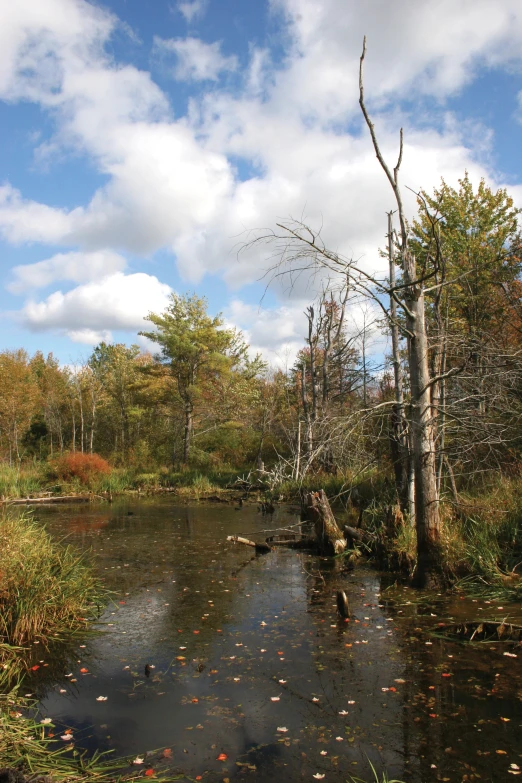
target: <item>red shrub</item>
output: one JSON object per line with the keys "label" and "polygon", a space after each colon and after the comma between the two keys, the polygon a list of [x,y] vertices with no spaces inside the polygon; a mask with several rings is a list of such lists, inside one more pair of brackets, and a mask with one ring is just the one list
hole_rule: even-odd
{"label": "red shrub", "polygon": [[97,454],[89,454],[78,452],[73,452],[62,456],[55,463],[58,477],[64,480],[78,479],[83,485],[89,485],[92,480],[104,474],[110,474],[112,469],[107,461]]}

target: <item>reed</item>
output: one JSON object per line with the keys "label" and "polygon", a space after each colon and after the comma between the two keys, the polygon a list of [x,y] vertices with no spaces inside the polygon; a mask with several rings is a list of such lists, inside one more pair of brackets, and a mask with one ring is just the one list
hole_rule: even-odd
{"label": "reed", "polygon": [[0,664],[11,668],[14,660],[19,660],[24,655],[19,650],[37,640],[45,645],[69,638],[85,629],[87,620],[95,614],[98,606],[104,603],[106,599],[103,588],[86,555],[80,554],[72,547],[55,543],[43,527],[27,511],[20,514],[11,509],[2,511],[0,519]]}

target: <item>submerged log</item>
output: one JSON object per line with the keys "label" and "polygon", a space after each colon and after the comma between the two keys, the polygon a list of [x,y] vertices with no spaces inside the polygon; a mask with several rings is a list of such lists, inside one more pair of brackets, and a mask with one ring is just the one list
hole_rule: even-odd
{"label": "submerged log", "polygon": [[33,498],[20,498],[3,500],[2,502],[9,505],[20,505],[24,504],[26,505],[39,504],[75,502],[89,502],[93,499],[94,495],[72,495],[70,496],[49,496]]}
{"label": "submerged log", "polygon": [[331,556],[342,553],[346,547],[346,541],[341,530],[338,525],[329,504],[328,499],[323,489],[318,492],[308,494],[306,507],[308,517],[314,525],[315,534],[321,554]]}
{"label": "submerged log", "polygon": [[350,611],[348,598],[345,592],[340,589],[337,593],[337,606],[338,612],[340,616],[346,619],[350,617]]}
{"label": "submerged log", "polygon": [[257,543],[248,539],[235,535],[227,536],[227,541],[234,543],[238,543],[255,548],[256,553],[267,553],[272,551],[270,546],[266,543],[262,542],[261,543]]}

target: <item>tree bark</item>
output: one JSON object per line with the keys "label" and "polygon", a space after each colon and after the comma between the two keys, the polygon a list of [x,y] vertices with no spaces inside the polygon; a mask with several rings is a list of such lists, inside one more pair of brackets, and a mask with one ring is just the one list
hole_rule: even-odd
{"label": "tree bark", "polygon": [[329,504],[328,499],[323,489],[318,492],[309,493],[307,497],[307,512],[308,518],[314,523],[314,530],[321,554],[332,556],[342,553],[346,547],[346,541],[341,530],[338,526]]}
{"label": "tree bark", "polygon": [[183,461],[186,465],[189,459],[193,428],[193,406],[190,401],[186,401],[184,406],[185,414],[184,442],[183,447]]}

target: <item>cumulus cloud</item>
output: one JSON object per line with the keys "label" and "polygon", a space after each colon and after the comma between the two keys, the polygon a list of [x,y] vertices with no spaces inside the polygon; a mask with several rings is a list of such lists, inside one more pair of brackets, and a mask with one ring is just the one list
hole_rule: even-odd
{"label": "cumulus cloud", "polygon": [[61,280],[67,280],[75,282],[84,282],[99,279],[103,277],[123,270],[126,265],[126,258],[112,251],[105,250],[96,252],[73,252],[57,254],[48,259],[32,264],[15,266],[12,271],[15,279],[7,287],[12,293],[19,294],[31,289],[42,288]]}
{"label": "cumulus cloud", "polygon": [[146,325],[144,318],[151,312],[163,312],[168,303],[171,290],[169,286],[160,282],[156,277],[141,273],[126,275],[120,272],[106,277],[100,281],[87,283],[79,286],[65,293],[57,290],[42,301],[28,301],[21,312],[22,323],[33,332],[53,331],[65,334],[75,341],[86,342],[99,342],[100,335],[104,335],[103,339],[110,340],[112,330],[138,331]]}
{"label": "cumulus cloud", "polygon": [[190,24],[192,20],[203,15],[206,10],[208,4],[208,0],[186,0],[178,2],[177,7],[180,13],[185,17],[186,21]]}
{"label": "cumulus cloud", "polygon": [[225,71],[233,71],[237,69],[238,61],[236,56],[224,56],[221,52],[221,42],[207,43],[197,38],[192,37],[172,39],[163,39],[159,37],[154,37],[154,54],[165,62],[169,56],[175,55],[176,63],[172,71],[175,78],[181,81],[217,81],[221,73]]}
{"label": "cumulus cloud", "polygon": [[[156,46],[176,56],[182,78],[212,81],[207,93],[191,100],[187,117],[174,117],[167,98],[146,71],[113,62],[105,47],[119,22],[113,15],[82,0],[21,0],[6,7],[0,33],[0,96],[11,101],[28,99],[50,110],[57,126],[53,144],[84,153],[107,181],[86,204],[59,208],[29,200],[9,183],[0,188],[0,232],[11,243],[32,242],[78,248],[80,253],[113,253],[122,249],[145,256],[165,247],[171,251],[184,278],[195,283],[208,272],[222,274],[233,289],[259,279],[274,261],[273,248],[256,244],[236,258],[236,248],[248,239],[247,230],[293,216],[322,229],[327,245],[371,269],[383,268],[376,249],[384,242],[386,211],[393,207],[392,194],[377,163],[357,105],[358,60],[364,32],[369,36],[365,88],[384,153],[391,162],[396,159],[399,122],[404,125],[406,141],[401,181],[414,188],[430,188],[444,177],[453,184],[467,167],[473,180],[491,175],[481,141],[444,114],[444,99],[466,85],[482,67],[508,67],[522,60],[522,6],[519,0],[440,0],[436,3],[378,0],[368,5],[349,0],[271,0],[270,5],[283,21],[288,47],[284,60],[275,66],[268,52],[253,49],[242,89],[233,93],[215,90],[213,82],[223,70],[237,67],[234,58],[224,57],[218,44],[206,44],[196,38],[156,40]],[[44,280],[66,274],[81,285],[67,293],[57,292],[41,302],[29,302],[23,313],[24,322],[32,329],[58,329],[82,339],[116,327],[93,300],[110,301],[108,281],[75,277],[73,259],[66,253],[35,265],[34,274]],[[400,100],[429,95],[438,99],[437,129],[416,126],[416,115],[400,117]],[[298,323],[303,302],[315,294],[305,278],[292,291],[297,306],[271,313],[282,336],[277,346],[296,343],[297,333],[284,336],[288,318]],[[271,323],[247,308],[239,314],[252,333],[252,341],[273,350],[261,337]],[[178,7],[189,23],[204,7],[203,1],[179,2]],[[239,159],[256,172],[241,180],[235,167]],[[14,285],[23,286],[29,279],[16,269]],[[414,197],[404,190],[408,213],[415,209]],[[129,323],[122,307],[115,323]],[[521,187],[509,188],[522,204]],[[286,296],[286,284],[281,282],[275,293]]]}

